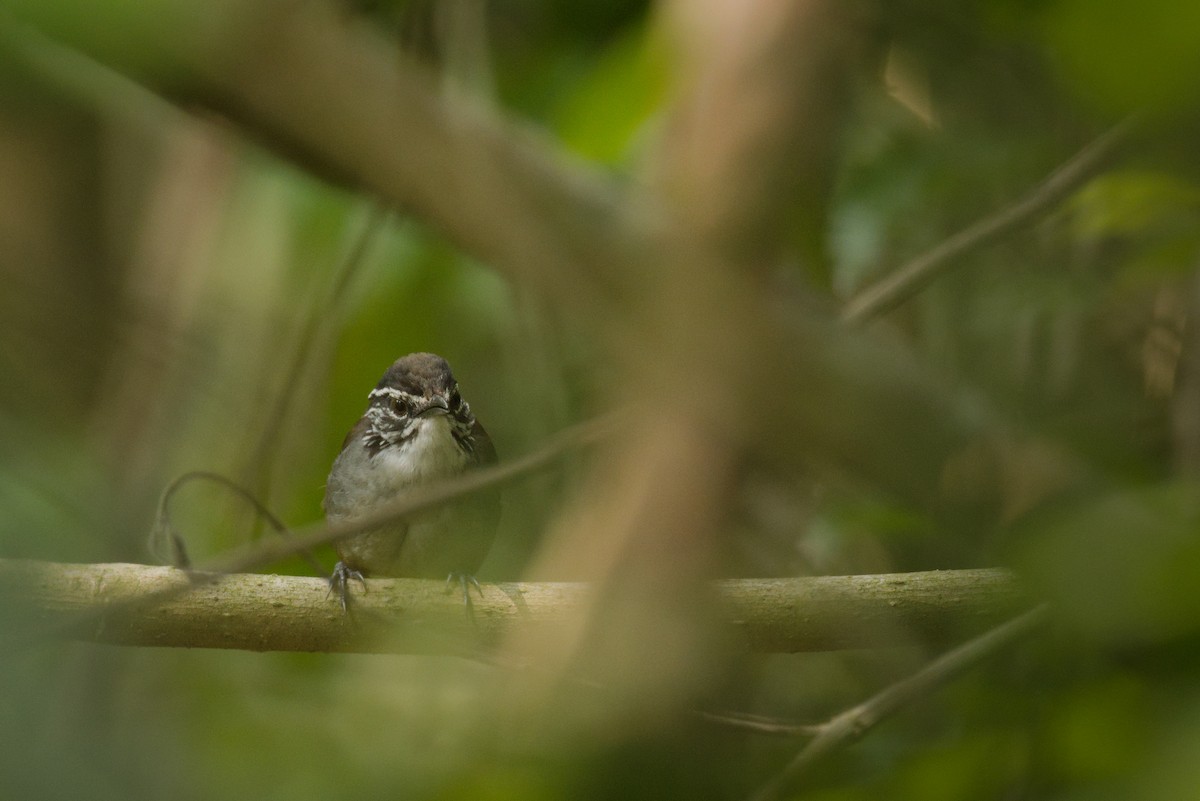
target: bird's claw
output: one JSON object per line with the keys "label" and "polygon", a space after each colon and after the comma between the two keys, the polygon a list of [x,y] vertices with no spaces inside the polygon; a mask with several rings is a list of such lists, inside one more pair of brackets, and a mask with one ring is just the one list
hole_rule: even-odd
{"label": "bird's claw", "polygon": [[471,622],[475,622],[473,602],[470,593],[471,586],[478,592],[480,598],[485,597],[480,583],[472,574],[452,572],[446,578],[446,593],[452,592],[456,584],[461,588],[462,596],[467,615]]}
{"label": "bird's claw", "polygon": [[349,593],[348,586],[351,581],[356,581],[361,585],[364,595],[368,590],[364,576],[360,571],[350,568],[344,562],[338,561],[329,580],[329,589],[326,597],[336,590],[338,594],[340,603],[344,612],[349,612]]}
{"label": "bird's claw", "polygon": [[446,583],[446,592],[450,593],[456,584],[461,588],[465,602],[470,603],[469,591],[472,586],[476,590],[481,598],[483,597],[482,586],[475,576],[465,573],[452,572],[447,576]]}

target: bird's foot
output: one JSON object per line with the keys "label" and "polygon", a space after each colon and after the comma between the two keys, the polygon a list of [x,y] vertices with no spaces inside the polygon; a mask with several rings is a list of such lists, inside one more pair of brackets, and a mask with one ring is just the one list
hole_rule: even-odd
{"label": "bird's foot", "polygon": [[327,596],[336,590],[344,613],[349,611],[349,583],[356,580],[362,587],[364,595],[367,591],[367,587],[363,574],[359,571],[351,568],[340,560],[335,566],[334,570],[329,579],[329,588]]}
{"label": "bird's foot", "polygon": [[473,575],[462,572],[451,572],[446,578],[446,593],[452,592],[456,585],[460,588],[464,605],[467,615],[471,622],[475,623],[474,608],[470,593],[472,586],[482,599],[483,593],[480,583]]}

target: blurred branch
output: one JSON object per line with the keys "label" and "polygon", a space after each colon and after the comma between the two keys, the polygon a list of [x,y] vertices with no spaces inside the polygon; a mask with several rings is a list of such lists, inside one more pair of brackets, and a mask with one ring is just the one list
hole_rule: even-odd
{"label": "blurred branch", "polygon": [[[618,320],[626,325],[610,332],[628,338],[627,354],[646,353],[646,373],[632,380],[649,394],[658,390],[671,396],[661,409],[698,402],[695,412],[730,441],[749,441],[775,457],[822,461],[853,473],[926,508],[936,494],[943,462],[998,425],[976,413],[978,403],[965,410],[960,392],[936,383],[909,355],[870,337],[845,332],[831,309],[765,308],[761,288],[740,267],[712,254],[740,250],[743,222],[765,241],[788,236],[728,199],[732,176],[704,154],[721,153],[722,162],[743,163],[769,148],[776,168],[756,173],[740,204],[756,193],[774,193],[789,149],[798,140],[813,148],[805,165],[826,163],[836,135],[820,136],[821,148],[803,131],[818,117],[835,133],[842,105],[820,87],[828,86],[828,70],[813,68],[809,59],[851,71],[858,45],[847,30],[829,40],[820,31],[829,13],[836,24],[855,31],[854,15],[833,2],[797,8],[768,2],[789,21],[777,31],[762,30],[763,52],[724,56],[748,65],[732,87],[707,72],[731,106],[723,114],[698,101],[687,106],[662,184],[686,227],[665,212],[666,206],[571,159],[528,126],[445,95],[434,76],[406,59],[367,27],[317,2],[298,5],[282,0],[188,4],[186,20],[171,22],[172,6],[162,1],[159,17],[142,6],[122,48],[108,49],[97,31],[114,30],[117,10],[102,4],[81,7],[68,21],[44,4],[22,3],[14,15],[171,96],[206,103],[312,171],[366,189],[437,227],[459,247],[498,269],[520,286],[555,300],[586,306],[590,320]],[[791,77],[771,83],[772,92],[796,91],[800,80],[811,103],[757,117],[737,137],[721,133],[720,121],[740,117],[739,98],[757,109],[785,109],[738,89],[759,74],[753,64],[770,64],[778,46],[791,49],[790,26],[804,29],[831,52],[786,61]],[[755,417],[728,412],[710,391],[775,386],[755,399]],[[644,318],[607,314],[614,291],[640,289],[629,295]],[[54,47],[37,36],[9,36],[44,61]],[[147,47],[161,62],[131,63],[131,53]],[[663,344],[668,356],[645,350],[648,342]],[[737,432],[720,429],[749,424],[759,430]],[[687,116],[698,108],[711,123]]]}
{"label": "blurred branch", "polygon": [[[618,183],[572,157],[531,126],[490,113],[485,105],[442,90],[436,74],[409,59],[371,27],[335,3],[258,0],[252,3],[218,0],[200,5],[157,0],[130,11],[138,25],[123,18],[124,11],[101,5],[79,7],[70,18],[38,3],[18,3],[11,14],[187,106],[203,106],[217,111],[274,150],[294,160],[313,173],[369,193],[435,227],[465,251],[517,281],[561,297],[577,297],[585,285],[592,300],[610,295],[616,269],[644,263],[635,226],[627,225],[637,206]],[[103,31],[124,30],[120,47],[114,47]]]}
{"label": "blurred branch", "polygon": [[665,123],[665,134],[659,148],[659,181],[689,230],[688,234],[762,278],[773,273],[782,259],[799,255],[814,281],[828,285],[823,242],[842,127],[854,100],[853,83],[869,72],[881,40],[872,34],[874,12],[869,4],[829,0],[755,0],[736,3],[668,0],[662,7],[679,54],[683,93]]}
{"label": "blurred branch", "polygon": [[881,722],[910,703],[943,686],[966,670],[1027,635],[1045,620],[1046,609],[1043,605],[991,630],[944,654],[913,675],[890,686],[866,701],[839,714],[821,726],[821,730],[792,760],[783,770],[753,796],[753,801],[771,801],[778,798],[816,763],[836,750],[858,739]]}
{"label": "blurred branch", "polygon": [[1018,201],[980,220],[906,263],[873,285],[866,288],[847,303],[841,316],[849,323],[860,323],[889,311],[910,298],[940,275],[952,269],[955,261],[970,252],[986,246],[1030,223],[1065,199],[1104,168],[1127,141],[1137,122],[1137,118],[1128,118],[1090,143]]}
{"label": "blurred branch", "polygon": [[[628,294],[612,331],[615,372],[608,381],[622,400],[632,397],[639,408],[597,463],[587,485],[557,519],[532,569],[534,576],[585,575],[596,582],[597,594],[577,624],[558,638],[515,637],[508,644],[511,655],[528,655],[551,674],[585,664],[589,674],[605,676],[615,702],[603,713],[624,724],[654,730],[671,708],[689,701],[713,675],[696,667],[718,660],[721,644],[707,623],[713,619],[706,579],[716,572],[721,530],[738,478],[750,389],[771,385],[761,347],[767,335],[760,280],[781,251],[793,204],[819,218],[825,206],[802,197],[828,163],[844,101],[838,89],[851,78],[860,36],[838,0],[755,0],[741,3],[666,3],[658,20],[671,40],[672,58],[688,66],[676,84],[672,108],[664,115],[655,158],[648,160],[642,178],[660,204],[629,218],[623,238],[641,242],[640,260],[611,266],[639,291]],[[549,704],[549,683],[539,679],[520,688],[529,705]]]}
{"label": "blurred branch", "polygon": [[[443,582],[409,579],[370,579],[368,593],[356,595],[353,615],[344,615],[324,579],[256,574],[197,574],[166,567],[125,564],[71,564],[0,559],[0,596],[15,621],[68,638],[125,645],[228,648],[262,651],[446,652],[463,649],[479,638],[489,640],[515,629],[553,630],[569,623],[592,596],[588,585],[560,583],[485,583],[481,597],[474,600],[475,624],[466,619],[459,594],[446,592]],[[738,633],[748,651],[790,652],[890,646],[930,638],[942,640],[956,632],[975,630],[1011,612],[1023,600],[1015,579],[1003,570],[967,570],[888,575],[721,581],[714,586],[725,619]]]}
{"label": "blurred branch", "polygon": [[222,58],[207,58],[191,63],[197,83],[189,97],[221,112],[278,151],[293,157],[316,173],[371,192],[438,229],[462,249],[516,281],[559,297],[577,295],[582,282],[594,299],[608,295],[617,265],[627,264],[631,256],[630,228],[623,223],[629,198],[617,183],[572,157],[531,126],[489,112],[488,106],[461,93],[444,93],[436,75],[409,60],[333,4],[259,0],[254,16],[238,15],[239,37],[221,36]]}

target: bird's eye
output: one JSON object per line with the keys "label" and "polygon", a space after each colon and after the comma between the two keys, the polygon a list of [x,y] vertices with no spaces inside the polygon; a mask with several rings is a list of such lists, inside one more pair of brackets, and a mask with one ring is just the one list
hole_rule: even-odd
{"label": "bird's eye", "polygon": [[459,407],[461,403],[461,397],[458,390],[454,388],[451,392],[448,399],[450,408],[455,409]]}
{"label": "bird's eye", "polygon": [[400,415],[404,415],[408,413],[408,400],[400,396],[393,396],[390,403],[392,411]]}

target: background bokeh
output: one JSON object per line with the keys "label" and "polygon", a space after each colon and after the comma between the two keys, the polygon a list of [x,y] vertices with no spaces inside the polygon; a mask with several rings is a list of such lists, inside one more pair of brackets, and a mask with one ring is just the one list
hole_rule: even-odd
{"label": "background bokeh", "polygon": [[[593,481],[670,511],[677,498],[720,511],[712,554],[696,557],[698,576],[836,575],[1004,565],[1053,606],[1050,628],[917,704],[808,776],[795,798],[1187,799],[1197,795],[1200,740],[1200,345],[1195,326],[1200,297],[1200,13],[1187,2],[861,3],[864,55],[835,90],[844,108],[830,145],[800,191],[783,183],[763,202],[781,218],[778,255],[756,279],[786,300],[782,316],[833,322],[838,307],[906,261],[1019,198],[1089,142],[1134,114],[1138,125],[1107,166],[1024,228],[967,256],[901,307],[844,335],[855,340],[814,383],[646,390],[648,431],[667,405],[735,420],[773,413],[802,458],[741,442],[710,484],[620,484],[622,461],[576,455],[507,489],[502,527],[480,579],[591,578],[586,544],[573,550],[564,529],[631,519],[588,494]],[[657,354],[649,345],[666,301],[652,269],[625,279],[629,318],[613,317],[612,299],[558,294],[477,259],[438,224],[357,189],[224,110],[180,63],[222,58],[218,48],[179,57],[193,27],[235,39],[238,22],[281,5],[215,3],[201,11],[170,1],[144,4],[6,2],[0,20],[0,556],[73,562],[150,561],[145,545],[161,489],[187,469],[215,470],[251,488],[288,523],[317,521],[326,470],[381,372],[399,354],[426,349],[445,355],[503,458],[525,453],[565,426],[638,396]],[[719,728],[689,714],[702,706],[818,723],[923,665],[945,642],[830,654],[740,656],[708,642],[696,618],[673,616],[672,591],[625,594],[614,579],[614,616],[658,646],[583,650],[572,665],[536,661],[516,685],[506,665],[444,657],[248,653],[25,642],[0,656],[0,796],[16,798],[440,798],[487,799],[747,797],[803,743]],[[720,4],[381,1],[339,4],[329,18],[413,55],[447,92],[535,127],[560,157],[581,161],[621,187],[659,187],[682,207],[704,207],[671,170],[691,156],[672,149],[694,65],[725,50],[688,52],[679,33]],[[905,401],[928,395],[989,422],[926,477],[902,442],[941,441],[942,419],[891,416],[870,398],[818,410],[853,452],[789,428],[787,410],[827,396],[822,377]],[[245,505],[217,487],[194,485],[178,495],[174,519],[198,559],[266,535]],[[672,555],[633,550],[631,573],[648,584]],[[703,342],[738,338],[719,317]],[[747,4],[767,22],[788,2]],[[300,558],[267,569],[306,575]]]}

